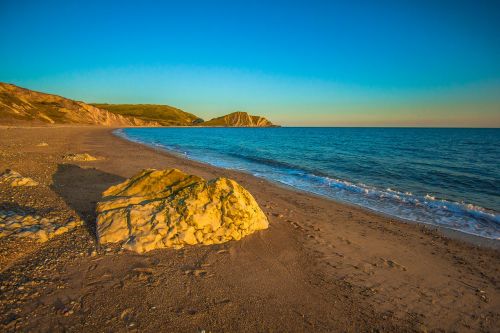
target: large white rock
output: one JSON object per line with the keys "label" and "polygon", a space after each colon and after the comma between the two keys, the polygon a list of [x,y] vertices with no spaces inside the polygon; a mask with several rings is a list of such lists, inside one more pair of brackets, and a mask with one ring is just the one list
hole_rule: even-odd
{"label": "large white rock", "polygon": [[236,182],[226,178],[218,178],[207,181],[199,177],[186,174],[176,169],[161,170],[147,169],[118,185],[111,187],[103,193],[102,201],[97,204],[97,234],[100,244],[122,242],[124,248],[141,253],[158,248],[172,247],[179,248],[188,245],[202,244],[206,245],[223,243],[232,240],[238,240],[258,230],[268,228],[268,220],[251,194]]}

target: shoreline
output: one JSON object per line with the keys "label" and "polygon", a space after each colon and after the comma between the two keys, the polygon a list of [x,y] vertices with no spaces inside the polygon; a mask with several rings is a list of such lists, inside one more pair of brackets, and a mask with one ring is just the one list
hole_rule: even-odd
{"label": "shoreline", "polygon": [[220,167],[209,163],[189,158],[177,152],[164,148],[151,146],[145,143],[135,141],[127,138],[125,134],[121,135],[115,132],[130,127],[119,127],[110,130],[111,134],[116,137],[127,142],[139,145],[160,153],[164,153],[173,157],[191,161],[222,170],[228,170],[266,181],[273,186],[277,186],[286,190],[309,195],[318,198],[329,200],[337,204],[353,208],[361,209],[389,219],[394,219],[403,223],[426,227],[430,230],[439,232],[443,235],[447,237],[462,241],[467,242],[476,246],[492,248],[496,250],[500,250],[500,239],[496,239],[484,237],[448,227],[435,225],[430,223],[415,221],[388,214],[381,211],[353,203],[348,202],[295,187],[266,178],[256,176],[246,171]]}
{"label": "shoreline", "polygon": [[[322,197],[281,186],[239,171],[218,168],[118,137],[111,133],[117,128],[82,126],[67,127],[19,128],[0,129],[0,170],[10,168],[39,182],[40,186],[29,188],[10,188],[0,183],[0,209],[31,209],[42,214],[51,214],[62,217],[77,216],[86,224],[39,245],[19,238],[8,242],[0,238],[1,291],[0,298],[0,327],[4,331],[58,331],[69,330],[87,332],[138,330],[152,333],[160,327],[172,331],[287,331],[294,332],[449,331],[482,332],[495,331],[500,324],[500,250],[457,239],[445,237],[442,232]],[[252,194],[270,220],[270,227],[238,241],[211,246],[191,246],[181,250],[163,249],[140,254],[120,250],[119,246],[96,247],[93,231],[95,227],[95,206],[105,189],[132,176],[144,168],[166,169],[172,167],[209,179],[222,176],[236,180]],[[67,162],[62,156],[69,153],[87,153],[104,159],[91,162]],[[49,143],[44,147],[37,147],[40,142]]]}

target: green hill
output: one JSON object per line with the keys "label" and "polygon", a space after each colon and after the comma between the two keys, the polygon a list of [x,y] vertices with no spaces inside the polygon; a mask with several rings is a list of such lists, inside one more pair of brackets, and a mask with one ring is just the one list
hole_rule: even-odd
{"label": "green hill", "polygon": [[143,120],[156,122],[163,126],[188,126],[197,124],[203,122],[203,119],[174,107],[166,105],[142,104],[91,104],[96,107],[117,114],[124,116],[132,116]]}

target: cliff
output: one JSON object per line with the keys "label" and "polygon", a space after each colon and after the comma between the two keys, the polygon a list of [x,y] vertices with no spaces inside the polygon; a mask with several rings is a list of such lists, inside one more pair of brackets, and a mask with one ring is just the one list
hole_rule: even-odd
{"label": "cliff", "polygon": [[204,122],[201,118],[177,108],[166,105],[140,104],[89,104],[55,95],[35,91],[9,84],[0,82],[0,124],[15,124],[26,123],[34,125],[39,124],[80,124],[110,126],[203,126],[226,127],[272,127],[276,126],[264,117],[250,115],[245,112],[236,112]]}
{"label": "cliff", "polygon": [[12,84],[0,83],[0,124],[30,123],[34,124],[38,123],[59,124],[82,124],[112,126],[159,126],[159,123],[132,117],[124,116],[110,112],[82,102],[69,99],[60,96],[38,92],[16,86]]}
{"label": "cliff", "polygon": [[245,112],[236,112],[220,117],[211,119],[198,125],[204,126],[225,127],[274,127],[276,126],[267,119],[263,117],[250,115]]}

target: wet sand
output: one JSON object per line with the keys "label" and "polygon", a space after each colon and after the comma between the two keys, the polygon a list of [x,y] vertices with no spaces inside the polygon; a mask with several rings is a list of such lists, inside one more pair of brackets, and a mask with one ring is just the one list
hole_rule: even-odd
{"label": "wet sand", "polygon": [[[0,330],[5,331],[173,331],[186,332],[207,331],[351,331],[426,331],[495,332],[500,328],[500,258],[497,241],[487,241],[450,231],[432,230],[424,226],[400,221],[359,208],[282,187],[244,173],[212,167],[126,141],[112,135],[110,128],[88,127],[47,127],[42,128],[0,128],[0,170],[11,168],[39,182],[40,186],[29,188],[12,188],[0,183],[0,209],[32,209],[40,213],[65,217],[76,216],[85,221],[85,226],[41,244],[23,240],[0,239]],[[141,255],[121,251],[116,247],[96,249],[94,233],[95,223],[95,205],[102,191],[145,168],[173,168],[208,178],[223,176],[235,179],[252,193],[270,219],[270,228],[239,241],[216,245],[157,250]],[[91,162],[67,162],[61,157],[69,153],[88,153],[105,159]],[[36,147],[39,142],[49,143],[47,147]]]}

